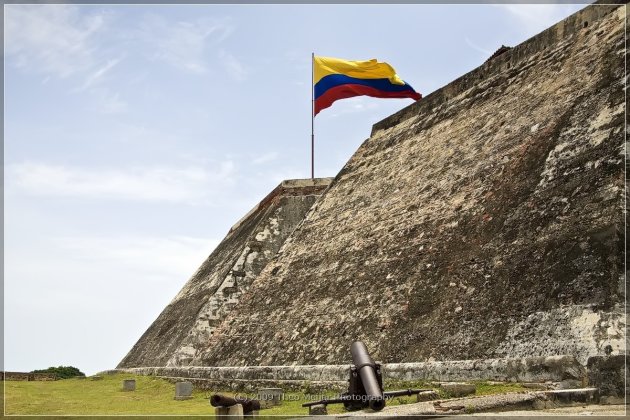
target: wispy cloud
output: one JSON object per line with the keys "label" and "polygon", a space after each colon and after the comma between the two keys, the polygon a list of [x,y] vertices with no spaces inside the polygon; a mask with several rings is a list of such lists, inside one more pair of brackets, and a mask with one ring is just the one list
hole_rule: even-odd
{"label": "wispy cloud", "polygon": [[229,53],[223,50],[219,51],[219,59],[224,68],[229,76],[234,80],[239,81],[243,81],[248,77],[248,72],[240,61],[236,57]]}
{"label": "wispy cloud", "polygon": [[226,20],[218,20],[203,18],[190,22],[181,21],[174,24],[167,22],[164,18],[154,15],[147,15],[140,25],[139,37],[148,45],[149,58],[163,61],[179,69],[192,73],[205,73],[208,69],[207,46],[220,44],[233,32],[233,26]]}
{"label": "wispy cloud", "polygon": [[72,255],[73,259],[96,265],[113,266],[123,269],[132,271],[137,274],[144,274],[149,280],[152,276],[167,277],[172,277],[182,282],[193,273],[195,269],[218,244],[219,240],[185,236],[171,236],[163,237],[157,236],[124,235],[120,236],[74,236],[54,238],[52,245],[66,255]]}
{"label": "wispy cloud", "polygon": [[83,90],[87,89],[91,87],[96,84],[103,79],[104,75],[108,72],[120,62],[122,58],[118,58],[114,59],[109,59],[106,63],[89,74],[81,88]]}
{"label": "wispy cloud", "polygon": [[556,23],[577,9],[576,5],[560,4],[501,4],[494,6],[504,9],[512,18],[516,19],[519,24],[528,31],[528,35],[532,35],[541,31]]}
{"label": "wispy cloud", "polygon": [[98,104],[100,111],[106,114],[110,114],[121,113],[127,111],[128,105],[126,101],[122,99],[120,93],[112,91],[106,87],[98,87],[98,88],[89,89],[93,96],[97,98]]}
{"label": "wispy cloud", "polygon": [[278,152],[270,152],[253,159],[251,163],[258,165],[270,162],[275,160],[278,158],[279,154]]}
{"label": "wispy cloud", "polygon": [[378,106],[373,98],[359,96],[337,101],[332,105],[330,116],[334,118],[342,115],[376,109]]}
{"label": "wispy cloud", "polygon": [[489,58],[492,54],[493,52],[489,50],[479,46],[468,38],[469,37],[465,37],[465,41],[467,45],[486,56],[486,58]]}
{"label": "wispy cloud", "polygon": [[128,169],[110,168],[99,169],[91,168],[80,168],[31,162],[11,165],[7,168],[7,187],[32,195],[90,198],[97,199],[115,199],[139,201],[154,201],[200,203],[205,202],[219,186],[224,187],[234,184],[235,170],[232,160],[215,165],[214,171],[201,166],[176,168],[170,167],[145,167]]}
{"label": "wispy cloud", "polygon": [[66,79],[76,86],[69,90],[74,93],[83,92],[89,94],[96,103],[96,108],[105,113],[115,113],[127,110],[127,104],[121,97],[120,93],[104,83],[107,76],[121,61],[123,57],[108,57],[107,48],[102,44],[108,30],[106,15],[99,13],[90,13],[71,5],[7,5],[5,18],[6,26],[6,56],[8,64],[25,72],[43,74],[42,84],[48,84],[52,78]]}
{"label": "wispy cloud", "polygon": [[105,81],[109,72],[122,61],[122,57],[118,58],[110,59],[100,66],[92,70],[86,77],[82,85],[74,91],[79,92],[85,91],[91,94],[96,101],[97,106],[102,113],[109,114],[121,113],[127,111],[128,107],[127,102],[123,99],[118,91],[112,89]]}
{"label": "wispy cloud", "polygon": [[11,59],[11,64],[28,71],[55,75],[61,77],[67,77],[78,72],[82,72],[92,67],[95,59],[94,52],[94,37],[104,26],[104,16],[100,14],[81,15],[76,6],[64,5],[5,5],[5,36],[5,55]]}

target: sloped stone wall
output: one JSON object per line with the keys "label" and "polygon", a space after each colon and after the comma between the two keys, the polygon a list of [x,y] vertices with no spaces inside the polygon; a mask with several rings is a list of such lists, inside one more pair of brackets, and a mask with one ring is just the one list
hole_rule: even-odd
{"label": "sloped stone wall", "polygon": [[236,307],[218,327],[208,345],[189,362],[194,365],[221,366],[342,363],[346,359],[349,343],[361,338],[376,358],[386,362],[537,356],[568,354],[583,362],[609,345],[616,354],[624,347],[623,199],[624,183],[624,33],[625,7],[591,6],[375,126],[371,137],[362,145],[286,243],[276,259],[263,270]]}
{"label": "sloped stone wall", "polygon": [[330,183],[330,177],[311,180],[288,180],[283,182],[233,227],[228,234],[155,321],[117,367],[167,366],[187,364],[195,355],[200,346],[205,348],[216,327],[238,302],[250,286],[252,281],[273,257],[289,235],[302,220],[305,214]]}

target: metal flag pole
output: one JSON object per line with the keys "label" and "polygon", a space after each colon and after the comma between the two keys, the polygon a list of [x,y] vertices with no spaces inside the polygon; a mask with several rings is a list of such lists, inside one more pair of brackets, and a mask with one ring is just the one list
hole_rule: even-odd
{"label": "metal flag pole", "polygon": [[311,85],[312,101],[311,117],[312,121],[311,148],[311,179],[314,179],[314,51],[312,54],[312,81]]}

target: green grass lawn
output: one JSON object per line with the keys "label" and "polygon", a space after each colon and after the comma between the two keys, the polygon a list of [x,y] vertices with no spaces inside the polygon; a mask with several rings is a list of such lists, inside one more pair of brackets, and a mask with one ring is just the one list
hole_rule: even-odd
{"label": "green grass lawn", "polygon": [[[147,376],[136,376],[118,373],[113,375],[103,375],[101,380],[83,379],[69,379],[46,382],[31,381],[33,382],[9,381],[4,382],[5,390],[5,415],[151,415],[188,416],[193,415],[214,416],[214,409],[209,403],[209,397],[214,391],[193,390],[193,399],[181,401],[174,400],[175,385],[163,379]],[[304,415],[308,413],[308,409],[300,406],[304,401],[304,395],[299,393],[286,393],[284,402],[279,406],[260,411],[260,415],[285,415],[289,416]],[[479,382],[477,395],[524,390],[520,385],[490,385]],[[122,380],[136,378],[136,390],[132,392],[122,392]],[[429,388],[425,383],[396,383],[396,389],[419,388]],[[387,405],[407,404],[415,402],[415,396],[394,398]],[[343,413],[343,405],[328,405],[328,414]],[[387,384],[385,389],[394,390],[393,384]],[[229,391],[221,394],[232,395]]]}
{"label": "green grass lawn", "polygon": [[[69,415],[154,414],[212,414],[213,410],[206,397],[206,392],[194,391],[192,400],[178,401],[173,400],[175,385],[164,380],[145,376],[117,375],[104,375],[102,380],[80,379],[68,379],[49,382],[33,382],[5,381],[5,414],[10,415],[46,414],[55,415]],[[122,379],[136,379],[136,392],[122,392]]]}
{"label": "green grass lawn", "polygon": [[[214,416],[214,408],[209,403],[209,398],[213,391],[193,390],[193,399],[181,401],[174,401],[175,385],[163,379],[146,376],[136,376],[125,374],[103,375],[102,380],[82,379],[69,379],[54,381],[31,382],[9,381],[4,382],[5,387],[6,415],[124,415],[189,415]],[[300,393],[287,393],[282,405],[261,411],[261,415],[303,415],[308,413],[308,409],[300,406],[304,401]],[[122,379],[136,379],[136,390],[132,392],[122,392]],[[330,405],[329,413],[342,413],[343,407]],[[222,394],[233,395],[229,392],[221,392]]]}

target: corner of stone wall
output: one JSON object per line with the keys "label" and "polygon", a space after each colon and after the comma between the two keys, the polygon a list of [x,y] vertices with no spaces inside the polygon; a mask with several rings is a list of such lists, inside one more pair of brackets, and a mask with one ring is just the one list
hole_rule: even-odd
{"label": "corner of stone wall", "polygon": [[603,3],[597,2],[579,11],[496,57],[432,93],[373,125],[371,136],[373,136],[379,131],[393,127],[414,115],[420,114],[421,110],[434,108],[438,105],[447,101],[468,89],[473,87],[488,76],[507,71],[537,53],[544,50],[560,41],[573,35],[580,30],[587,29],[596,21],[609,14],[627,1],[618,2],[612,1]]}
{"label": "corner of stone wall", "polygon": [[626,354],[617,354],[619,355],[599,356],[594,356],[589,358],[587,364],[589,386],[598,388],[601,396],[621,399],[629,397],[629,392],[625,385],[626,377]]}

